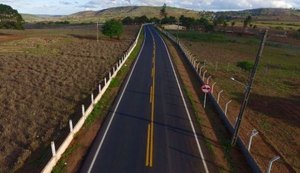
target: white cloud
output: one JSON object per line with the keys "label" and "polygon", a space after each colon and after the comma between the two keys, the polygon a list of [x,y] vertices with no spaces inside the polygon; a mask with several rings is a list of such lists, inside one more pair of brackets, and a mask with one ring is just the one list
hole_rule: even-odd
{"label": "white cloud", "polygon": [[300,0],[75,0],[31,0],[30,2],[27,0],[0,0],[0,3],[2,3],[10,5],[14,8],[23,13],[46,14],[68,14],[76,12],[86,10],[84,9],[98,10],[118,6],[139,5],[162,6],[166,2],[168,6],[172,6],[197,10],[235,10],[257,8],[271,8],[269,7],[278,8],[300,8]]}

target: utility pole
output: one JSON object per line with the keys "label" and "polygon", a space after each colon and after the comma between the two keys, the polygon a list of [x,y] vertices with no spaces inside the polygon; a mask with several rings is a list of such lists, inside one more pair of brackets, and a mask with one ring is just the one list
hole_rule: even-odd
{"label": "utility pole", "polygon": [[254,66],[248,80],[248,84],[247,84],[244,96],[244,99],[241,106],[237,121],[235,125],[234,132],[233,136],[232,137],[231,145],[233,146],[235,145],[238,138],[238,135],[240,128],[241,123],[245,109],[247,105],[250,94],[254,80],[257,69],[259,62],[260,58],[261,58],[265,43],[267,38],[268,30],[266,30],[260,44],[260,47],[257,54]]}

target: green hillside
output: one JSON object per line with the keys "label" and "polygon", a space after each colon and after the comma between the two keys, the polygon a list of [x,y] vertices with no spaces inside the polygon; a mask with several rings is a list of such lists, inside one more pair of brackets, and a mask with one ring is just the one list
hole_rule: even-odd
{"label": "green hillside", "polygon": [[255,19],[257,20],[274,21],[274,20],[281,21],[292,21],[299,22],[300,20],[300,11],[299,9],[295,9],[275,8],[258,8],[260,9],[255,9],[239,11],[233,11],[217,12],[216,15],[218,16],[222,15],[229,16],[232,18],[237,18],[235,19],[244,18],[249,15],[251,16]]}

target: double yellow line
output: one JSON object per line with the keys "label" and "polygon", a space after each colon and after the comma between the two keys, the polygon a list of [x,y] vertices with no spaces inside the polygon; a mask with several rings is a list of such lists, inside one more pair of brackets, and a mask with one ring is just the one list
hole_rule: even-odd
{"label": "double yellow line", "polygon": [[152,67],[151,75],[152,81],[152,85],[150,88],[150,101],[151,109],[150,122],[148,123],[147,134],[147,140],[146,157],[146,164],[144,164],[148,167],[152,167],[153,165],[153,154],[154,128],[154,115],[155,97],[155,53],[156,47],[154,39],[152,33],[151,33],[153,41],[153,48]]}

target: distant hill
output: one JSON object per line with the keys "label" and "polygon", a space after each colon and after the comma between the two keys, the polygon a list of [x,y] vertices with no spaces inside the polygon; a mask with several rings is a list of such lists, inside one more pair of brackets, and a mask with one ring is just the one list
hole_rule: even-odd
{"label": "distant hill", "polygon": [[22,17],[18,12],[19,11],[15,10],[11,7],[7,5],[1,4],[0,5],[0,29],[4,28],[5,29],[23,29],[23,23],[24,21]]}
{"label": "distant hill", "polygon": [[[128,16],[135,17],[145,15],[149,18],[154,17],[160,18],[160,13],[161,7],[139,6],[127,6],[125,7],[118,7],[106,9],[98,11],[84,11],[64,16],[35,15],[23,14],[22,15],[26,22],[54,21],[64,21],[66,20],[72,23],[81,23],[96,22],[98,21],[103,22],[109,19],[115,18],[118,19],[122,19]],[[265,8],[237,11],[214,12],[196,11],[180,8],[171,7],[167,7],[168,16],[173,16],[178,17],[182,15],[189,17],[199,18],[201,16],[205,16],[211,18],[215,16],[225,15],[226,16],[233,19],[243,19],[250,14],[255,20],[270,21],[278,20],[279,21],[300,21],[300,10],[293,9],[273,8]]]}
{"label": "distant hill", "polygon": [[[140,16],[145,15],[149,18],[153,17],[157,17],[160,18],[160,13],[161,7],[139,6],[128,6],[126,7],[118,7],[106,9],[98,11],[84,11],[64,16],[46,16],[38,15],[22,14],[22,15],[26,22],[31,23],[31,22],[50,21],[62,21],[67,20],[73,23],[90,22],[96,22],[98,21],[103,22],[109,19],[115,18],[118,19],[122,19],[128,16],[132,17],[136,17]],[[199,12],[191,10],[179,8],[169,7],[167,7],[167,9],[168,15],[178,17],[181,15],[198,18],[199,16]]]}
{"label": "distant hill", "polygon": [[254,19],[262,21],[269,21],[273,20],[284,21],[300,21],[300,11],[299,9],[295,9],[275,8],[258,8],[260,9],[255,9],[239,11],[233,11],[217,12],[216,15],[218,16],[222,15],[229,16],[232,18],[238,19],[240,18],[244,18],[247,16],[251,15]]}
{"label": "distant hill", "polygon": [[24,22],[31,23],[35,22],[48,21],[60,21],[62,17],[65,17],[61,15],[41,15],[25,14],[21,14],[23,18],[26,21]]}
{"label": "distant hill", "polygon": [[[160,18],[160,13],[161,7],[139,6],[129,6],[125,7],[118,7],[106,9],[98,11],[85,11],[66,16],[63,18],[70,21],[92,21],[94,22],[98,20],[101,21],[105,21],[105,20],[114,18],[118,19],[122,19],[128,16],[132,17],[136,17],[140,16],[145,15],[149,18],[155,17]],[[197,18],[199,17],[199,12],[191,10],[179,8],[169,7],[167,7],[167,12],[169,16],[172,16],[179,17],[182,15]]]}

